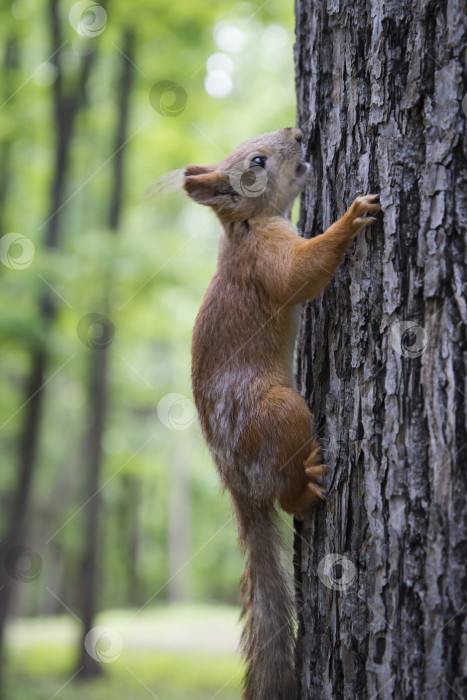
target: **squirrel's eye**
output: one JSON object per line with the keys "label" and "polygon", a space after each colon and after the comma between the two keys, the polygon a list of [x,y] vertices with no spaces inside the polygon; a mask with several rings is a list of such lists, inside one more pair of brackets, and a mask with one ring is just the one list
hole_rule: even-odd
{"label": "squirrel's eye", "polygon": [[251,162],[255,164],[261,166],[259,167],[265,168],[266,162],[266,157],[264,156],[257,156],[253,158],[252,158]]}

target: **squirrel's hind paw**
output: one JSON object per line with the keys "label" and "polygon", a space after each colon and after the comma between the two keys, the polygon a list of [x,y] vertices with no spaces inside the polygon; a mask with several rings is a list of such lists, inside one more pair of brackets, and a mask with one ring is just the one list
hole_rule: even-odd
{"label": "squirrel's hind paw", "polygon": [[327,470],[327,465],[321,464],[312,466],[305,468],[305,473],[310,477],[310,481],[321,477],[325,475]]}
{"label": "squirrel's hind paw", "polygon": [[300,497],[294,502],[292,509],[288,512],[292,512],[297,519],[302,520],[310,510],[310,508],[319,502],[326,499],[326,494],[325,490],[315,483],[309,481]]}

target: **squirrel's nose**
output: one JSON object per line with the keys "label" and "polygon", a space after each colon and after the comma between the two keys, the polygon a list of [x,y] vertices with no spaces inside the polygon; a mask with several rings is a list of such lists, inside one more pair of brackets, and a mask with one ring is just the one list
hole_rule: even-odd
{"label": "squirrel's nose", "polygon": [[292,134],[295,140],[299,143],[301,143],[303,137],[301,129],[295,128],[293,129],[292,130]]}

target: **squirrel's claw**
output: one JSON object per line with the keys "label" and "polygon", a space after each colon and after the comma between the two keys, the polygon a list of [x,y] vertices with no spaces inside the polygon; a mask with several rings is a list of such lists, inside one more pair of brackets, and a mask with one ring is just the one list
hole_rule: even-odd
{"label": "squirrel's claw", "polygon": [[315,479],[321,477],[325,475],[327,470],[327,466],[322,464],[311,466],[305,469],[305,473],[311,478],[309,479]]}

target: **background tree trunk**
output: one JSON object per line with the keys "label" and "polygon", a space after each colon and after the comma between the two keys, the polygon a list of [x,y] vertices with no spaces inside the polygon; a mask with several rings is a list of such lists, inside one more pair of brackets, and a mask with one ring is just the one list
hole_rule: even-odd
{"label": "background tree trunk", "polygon": [[[88,400],[90,411],[90,426],[85,441],[85,466],[86,476],[84,517],[85,523],[84,549],[81,569],[80,592],[80,616],[82,620],[81,641],[78,665],[78,679],[88,678],[102,674],[102,665],[86,651],[85,640],[93,627],[98,605],[98,580],[99,516],[101,504],[99,485],[103,463],[103,453],[102,444],[106,423],[109,398],[109,360],[110,346],[113,339],[113,324],[107,316],[110,312],[110,294],[112,270],[108,270],[105,276],[102,305],[105,313],[93,323],[99,336],[98,342],[90,341]],[[133,32],[127,31],[124,36],[119,84],[118,105],[118,115],[112,160],[113,167],[112,182],[108,219],[109,230],[117,234],[121,216],[124,180],[124,149],[127,138],[130,100],[133,81],[135,40]],[[92,336],[92,327],[88,328]]]}
{"label": "background tree trunk", "polygon": [[[14,92],[14,75],[19,65],[20,58],[18,40],[13,33],[6,41],[2,61],[2,72],[3,76],[2,85],[2,91],[0,95],[1,105],[0,110],[9,103]],[[11,138],[3,136],[0,142],[0,237],[6,233],[5,226],[5,211],[8,188],[11,177],[11,149],[12,143]]]}
{"label": "background tree trunk", "polygon": [[191,531],[192,527],[191,518],[190,480],[188,467],[190,456],[185,443],[181,442],[175,447],[170,466],[170,471],[168,501],[168,558],[169,564],[168,589],[168,599],[170,603],[183,603],[188,601],[190,597],[190,557]]}
{"label": "background tree trunk", "polygon": [[381,193],[382,221],[359,235],[330,287],[304,310],[299,350],[298,383],[314,414],[317,434],[324,439],[326,460],[331,468],[326,480],[329,497],[304,524],[296,524],[296,571],[300,617],[297,661],[302,698],[467,698],[467,579],[466,360],[465,240],[466,236],[466,116],[462,108],[466,82],[466,2],[378,3],[296,0],[297,32],[296,54],[298,123],[304,132],[313,173],[302,200],[300,228],[307,236],[319,234],[345,211],[357,194]]}

